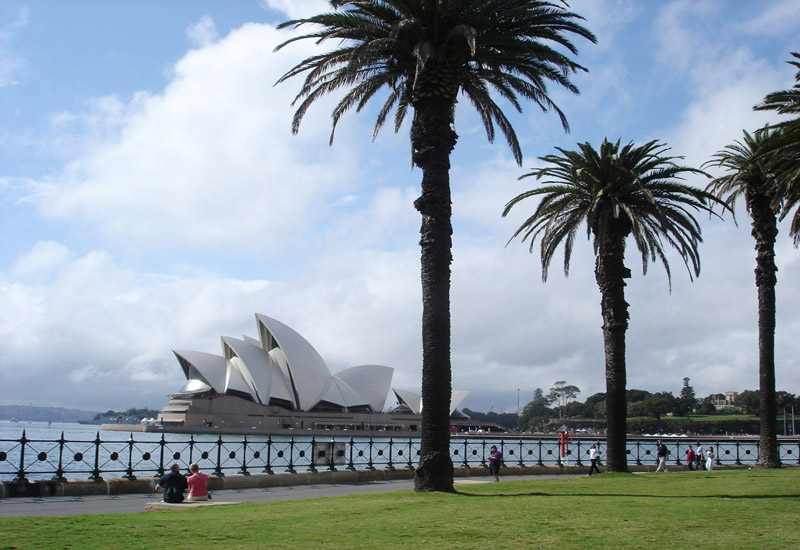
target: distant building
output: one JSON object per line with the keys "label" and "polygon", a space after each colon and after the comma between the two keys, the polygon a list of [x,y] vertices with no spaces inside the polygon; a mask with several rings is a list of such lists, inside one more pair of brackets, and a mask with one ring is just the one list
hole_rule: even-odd
{"label": "distant building", "polygon": [[738,392],[728,391],[723,394],[720,393],[716,394],[712,394],[710,397],[712,403],[716,409],[720,410],[725,409],[729,409],[735,406],[735,401],[738,396]]}

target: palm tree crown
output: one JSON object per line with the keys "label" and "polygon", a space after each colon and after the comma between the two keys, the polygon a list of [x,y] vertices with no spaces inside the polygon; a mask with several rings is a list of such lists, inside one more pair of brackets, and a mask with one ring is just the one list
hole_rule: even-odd
{"label": "palm tree crown", "polygon": [[732,211],[738,199],[744,197],[749,211],[752,207],[751,200],[755,194],[770,196],[774,195],[778,189],[774,186],[775,174],[769,170],[768,165],[764,158],[760,155],[779,134],[775,129],[768,126],[753,134],[744,131],[743,139],[725,147],[722,151],[715,153],[705,165],[709,166],[713,165],[725,169],[727,173],[711,181],[706,189],[725,201]]}
{"label": "palm tree crown", "polygon": [[[782,133],[770,141],[769,147],[765,148],[760,154],[766,161],[768,167],[774,174],[777,188],[772,195],[780,207],[780,219],[784,218],[795,208],[800,206],[800,70],[795,74],[795,85],[789,89],[768,94],[762,103],[754,107],[755,110],[771,110],[783,115],[794,115],[792,119],[776,124],[775,128]],[[794,239],[795,246],[800,245],[800,208],[796,209],[792,219],[789,233]],[[787,62],[800,69],[800,53],[792,52],[792,56],[798,60]]]}
{"label": "palm tree crown", "polygon": [[708,201],[719,202],[711,194],[676,181],[688,173],[704,174],[699,170],[674,163],[681,157],[662,156],[669,149],[655,140],[638,147],[631,143],[624,146],[604,140],[598,152],[589,143],[579,144],[579,151],[567,151],[557,147],[563,156],[549,155],[540,159],[550,165],[522,176],[544,179],[545,186],[521,193],[507,204],[503,214],[507,215],[513,206],[526,198],[541,196],[541,201],[533,214],[517,229],[512,238],[522,235],[522,241],[530,239],[530,251],[534,247],[535,239],[541,235],[541,259],[545,281],[549,265],[559,245],[564,242],[564,268],[567,275],[575,237],[581,223],[586,220],[587,236],[594,236],[594,255],[601,255],[612,231],[619,232],[623,237],[632,236],[641,255],[644,274],[650,261],[660,261],[671,279],[671,273],[664,247],[666,243],[677,249],[692,277],[701,271],[697,245],[702,241],[700,228],[691,211],[708,210]]}
{"label": "palm tree crown", "polygon": [[348,90],[333,112],[333,130],[343,114],[354,106],[358,112],[381,90],[387,94],[375,121],[375,136],[393,110],[395,131],[399,130],[410,106],[423,97],[438,96],[454,100],[460,88],[481,116],[489,141],[494,139],[496,126],[503,132],[518,164],[523,158],[515,130],[489,90],[521,111],[520,98],[532,101],[544,110],[553,109],[567,130],[568,124],[564,115],[547,94],[547,82],[554,82],[577,94],[577,89],[569,79],[569,74],[585,69],[551,46],[558,45],[575,55],[578,51],[568,36],[573,34],[595,41],[594,35],[578,23],[581,17],[564,9],[566,3],[528,0],[333,0],[332,7],[348,9],[283,23],[279,28],[315,25],[319,30],[285,41],[277,50],[297,40],[338,41],[334,50],[308,58],[286,73],[279,82],[306,72],[305,82],[295,101],[300,102],[293,119],[293,131],[297,132],[302,119],[311,104],[325,94],[344,88]]}

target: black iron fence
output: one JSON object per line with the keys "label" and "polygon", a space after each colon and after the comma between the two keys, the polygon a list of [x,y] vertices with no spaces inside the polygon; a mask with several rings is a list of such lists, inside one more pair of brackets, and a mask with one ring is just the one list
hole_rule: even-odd
{"label": "black iron fence", "polygon": [[[173,462],[185,467],[197,462],[202,470],[215,475],[309,471],[345,469],[413,468],[418,464],[419,438],[401,437],[374,438],[342,437],[223,436],[188,436],[180,434],[161,434],[159,440],[146,433],[138,441],[132,433],[128,439],[102,439],[99,432],[94,439],[70,440],[63,435],[58,439],[28,439],[24,430],[19,439],[0,439],[0,480],[83,479],[154,477],[163,475]],[[491,445],[498,445],[506,466],[523,466],[586,465],[591,444],[596,444],[604,457],[605,441],[589,438],[576,438],[564,447],[555,437],[490,436],[452,436],[451,441],[451,456],[455,466],[485,466]],[[754,464],[758,459],[759,444],[757,438],[702,439],[703,449],[713,448],[715,464]],[[627,442],[628,463],[639,465],[656,465],[656,438],[629,438]],[[668,465],[685,466],[688,447],[696,447],[696,441],[687,439],[670,439],[665,442],[670,451]],[[784,464],[800,464],[800,438],[779,440],[779,457]]]}

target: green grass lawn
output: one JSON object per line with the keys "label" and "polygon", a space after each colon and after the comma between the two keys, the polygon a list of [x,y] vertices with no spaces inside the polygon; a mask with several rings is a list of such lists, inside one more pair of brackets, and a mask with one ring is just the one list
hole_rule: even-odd
{"label": "green grass lawn", "polygon": [[502,483],[458,484],[459,494],[415,494],[411,491],[306,500],[200,508],[192,510],[133,514],[43,518],[0,518],[0,549],[108,548],[115,549],[279,548],[292,550],[365,548],[376,549],[517,549],[526,548],[591,550],[596,548],[723,549],[800,549],[800,468],[777,470],[747,470],[708,472],[670,472],[663,474],[607,474],[582,478],[521,481],[505,478]]}

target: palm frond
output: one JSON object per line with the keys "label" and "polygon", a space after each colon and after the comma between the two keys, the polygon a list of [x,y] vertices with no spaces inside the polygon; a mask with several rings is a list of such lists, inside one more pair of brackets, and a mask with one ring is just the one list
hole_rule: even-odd
{"label": "palm frond", "polygon": [[[276,83],[304,75],[305,79],[295,99],[296,108],[291,129],[296,133],[309,108],[321,97],[339,90],[347,90],[333,111],[333,131],[341,117],[352,108],[359,112],[385,88],[389,94],[378,111],[374,135],[378,132],[391,112],[395,108],[395,131],[399,130],[410,106],[440,89],[464,92],[478,111],[490,141],[494,139],[495,127],[501,130],[518,163],[523,160],[517,136],[510,121],[494,98],[494,94],[507,101],[519,112],[522,108],[521,99],[532,101],[543,110],[555,112],[565,129],[569,128],[566,117],[550,97],[547,84],[553,83],[574,93],[579,92],[569,78],[576,72],[587,70],[572,59],[578,50],[571,39],[576,36],[596,43],[596,37],[581,24],[583,17],[569,11],[565,2],[537,0],[335,0],[330,3],[334,11],[279,24],[280,29],[312,27],[310,32],[289,38],[276,47],[276,52],[300,40],[312,40],[317,43],[337,42],[339,47],[303,60],[285,73]],[[436,72],[432,79],[423,77],[428,70]]]}
{"label": "palm frond", "polygon": [[576,231],[585,222],[596,255],[603,255],[608,238],[632,238],[641,256],[642,270],[645,275],[650,263],[662,263],[671,286],[671,272],[666,250],[671,247],[679,254],[692,280],[700,271],[699,245],[702,241],[700,226],[694,216],[697,212],[706,211],[712,214],[714,205],[729,209],[728,205],[710,192],[695,188],[681,181],[688,175],[709,176],[702,170],[679,164],[680,157],[669,156],[667,146],[655,140],[640,146],[605,140],[597,150],[589,143],[578,144],[578,150],[556,148],[559,154],[541,157],[544,166],[523,175],[520,179],[535,177],[543,185],[520,194],[507,203],[502,216],[508,215],[512,208],[532,198],[540,199],[535,211],[514,233],[509,241],[521,236],[523,241],[529,240],[529,250],[533,250],[535,240],[540,239],[543,280],[558,248],[564,244],[564,268],[567,275]]}

